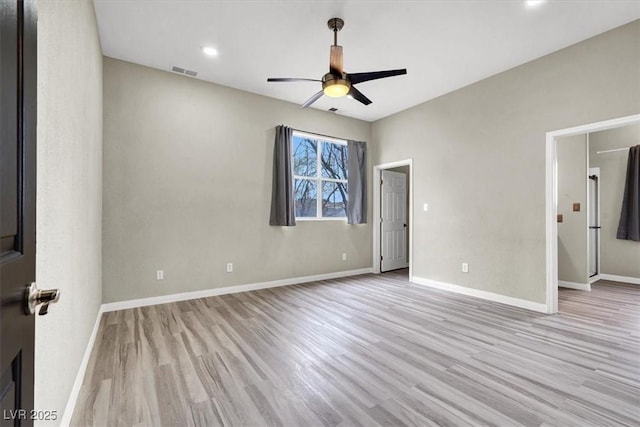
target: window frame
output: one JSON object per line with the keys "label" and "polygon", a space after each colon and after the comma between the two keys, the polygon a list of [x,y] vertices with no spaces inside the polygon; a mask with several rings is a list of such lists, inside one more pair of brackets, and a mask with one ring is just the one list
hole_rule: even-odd
{"label": "window frame", "polygon": [[[296,179],[304,179],[316,182],[316,217],[301,217],[295,216],[296,221],[347,221],[347,215],[338,217],[329,217],[323,216],[322,207],[323,198],[322,195],[322,182],[345,183],[345,189],[348,185],[348,174],[346,179],[342,179],[326,178],[322,176],[322,142],[332,143],[337,145],[348,146],[347,140],[335,138],[298,130],[294,130],[292,134],[292,139],[297,136],[298,137],[312,139],[318,141],[316,152],[316,177],[300,176],[293,173],[293,185],[294,189]],[[294,153],[292,151],[292,164],[295,163]],[[349,203],[347,198],[344,203]]]}

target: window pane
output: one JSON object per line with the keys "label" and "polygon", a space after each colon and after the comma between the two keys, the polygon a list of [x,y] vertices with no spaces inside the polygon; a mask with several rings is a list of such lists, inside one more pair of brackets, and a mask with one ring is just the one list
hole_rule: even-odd
{"label": "window pane", "polygon": [[328,142],[322,142],[322,177],[337,179],[347,179],[347,146]]}
{"label": "window pane", "polygon": [[322,215],[325,217],[346,217],[347,196],[346,183],[324,182],[322,184],[323,197],[322,204]]}
{"label": "window pane", "polygon": [[315,180],[301,179],[295,179],[295,195],[296,217],[317,217],[317,185]]}
{"label": "window pane", "polygon": [[317,141],[312,139],[297,136],[293,136],[293,148],[294,170],[295,175],[302,176],[317,177]]}

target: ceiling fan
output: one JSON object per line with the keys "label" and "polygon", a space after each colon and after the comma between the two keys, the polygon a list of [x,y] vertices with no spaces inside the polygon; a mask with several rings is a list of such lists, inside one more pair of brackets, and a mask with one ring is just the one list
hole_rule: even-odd
{"label": "ceiling fan", "polygon": [[324,95],[331,97],[336,97],[349,96],[365,105],[369,105],[373,102],[353,86],[366,81],[407,74],[406,69],[401,69],[382,71],[355,73],[346,73],[343,69],[343,55],[342,46],[337,45],[337,33],[344,27],[344,21],[339,18],[333,18],[328,21],[328,28],[334,32],[334,43],[331,47],[330,54],[330,68],[329,73],[325,74],[321,80],[316,79],[298,78],[268,78],[267,82],[296,82],[305,81],[322,83],[322,89],[302,104],[302,108],[307,108]]}

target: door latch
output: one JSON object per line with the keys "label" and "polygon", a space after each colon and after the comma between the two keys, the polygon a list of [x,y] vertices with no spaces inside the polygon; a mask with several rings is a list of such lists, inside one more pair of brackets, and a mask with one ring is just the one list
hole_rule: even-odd
{"label": "door latch", "polygon": [[49,304],[58,302],[60,295],[60,289],[54,289],[42,290],[38,289],[36,283],[34,282],[27,286],[25,306],[25,310],[26,314],[35,314],[38,305],[41,305],[38,315],[46,315],[48,312]]}

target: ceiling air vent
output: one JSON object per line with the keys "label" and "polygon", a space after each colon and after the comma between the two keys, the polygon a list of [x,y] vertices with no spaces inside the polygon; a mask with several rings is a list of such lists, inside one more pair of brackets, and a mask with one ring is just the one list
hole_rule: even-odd
{"label": "ceiling air vent", "polygon": [[184,74],[192,77],[196,77],[197,76],[197,72],[192,70],[190,70],[175,66],[173,66],[172,69],[172,71],[180,74]]}

